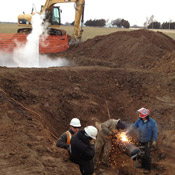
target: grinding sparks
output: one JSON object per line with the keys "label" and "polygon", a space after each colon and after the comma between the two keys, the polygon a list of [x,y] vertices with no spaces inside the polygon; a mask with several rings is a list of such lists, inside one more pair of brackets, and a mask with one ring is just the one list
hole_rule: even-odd
{"label": "grinding sparks", "polygon": [[120,133],[120,137],[121,141],[125,142],[129,142],[129,139],[127,137],[125,132],[121,132],[123,133]]}

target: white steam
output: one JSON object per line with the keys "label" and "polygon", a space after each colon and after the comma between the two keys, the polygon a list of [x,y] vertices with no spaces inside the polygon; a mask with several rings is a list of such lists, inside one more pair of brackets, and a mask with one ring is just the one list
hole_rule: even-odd
{"label": "white steam", "polygon": [[47,36],[45,28],[48,26],[46,26],[42,25],[44,16],[37,14],[35,14],[32,18],[32,33],[27,36],[27,41],[25,44],[17,43],[16,42],[17,46],[14,50],[13,53],[0,52],[0,66],[15,67],[53,67],[58,66],[56,67],[63,66],[68,66],[69,64],[69,62],[65,59],[57,58],[59,59],[54,59],[54,60],[50,58],[45,55],[39,55],[39,42],[40,36],[42,36],[42,40],[45,40]]}
{"label": "white steam", "polygon": [[39,67],[39,38],[42,33],[44,29],[42,25],[43,18],[41,15],[37,14],[35,14],[32,18],[32,33],[28,35],[27,40],[27,41],[26,45],[19,47],[17,47],[14,51],[13,55],[15,59],[15,61],[19,67]]}

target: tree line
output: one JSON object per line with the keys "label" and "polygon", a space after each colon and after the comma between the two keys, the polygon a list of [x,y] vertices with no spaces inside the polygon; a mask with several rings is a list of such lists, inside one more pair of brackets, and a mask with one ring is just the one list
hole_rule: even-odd
{"label": "tree line", "polygon": [[[84,24],[86,26],[103,27],[106,26],[108,21],[104,19],[93,19],[95,20],[89,19],[91,20],[87,20]],[[118,19],[111,21],[111,25],[114,26],[118,27],[122,28],[120,27],[126,28],[130,28],[130,26],[129,22],[123,19]],[[72,22],[71,25],[74,25],[74,22]]]}
{"label": "tree line", "polygon": [[175,22],[165,22],[161,24],[160,22],[153,22],[149,24],[147,28],[150,29],[175,29]]}
{"label": "tree line", "polygon": [[[103,27],[107,25],[107,21],[104,19],[97,19],[93,20],[89,19],[91,20],[87,20],[84,25],[89,26],[94,26]],[[130,26],[129,22],[123,19],[118,18],[118,19],[111,21],[111,25],[114,26],[121,28],[123,27],[124,28],[130,28]]]}
{"label": "tree line", "polygon": [[[124,19],[119,18],[114,20],[112,20],[109,24],[108,20],[102,19],[96,19],[92,20],[92,19],[86,21],[84,24],[86,26],[102,27],[107,26],[111,27],[126,28],[130,28],[130,24],[129,21],[128,21]],[[175,22],[170,21],[168,22],[163,22],[162,24],[154,19],[154,18],[153,14],[150,18],[146,18],[146,20],[144,24],[144,28],[153,29],[175,29]],[[140,26],[135,25],[131,27],[136,27],[136,28]],[[74,25],[74,22],[72,22],[71,25]]]}
{"label": "tree line", "polygon": [[145,28],[152,29],[175,29],[175,22],[174,22],[170,20],[169,22],[163,22],[162,24],[156,20],[155,21],[154,16],[153,14],[150,18],[146,18],[146,20],[144,24]]}

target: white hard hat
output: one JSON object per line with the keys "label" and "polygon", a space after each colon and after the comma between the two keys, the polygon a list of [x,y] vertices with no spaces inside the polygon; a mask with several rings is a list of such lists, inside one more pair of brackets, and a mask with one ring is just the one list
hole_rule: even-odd
{"label": "white hard hat", "polygon": [[97,139],[96,138],[98,132],[97,128],[96,128],[93,126],[88,126],[84,128],[85,131],[87,135],[93,139]]}
{"label": "white hard hat", "polygon": [[81,127],[81,124],[79,119],[77,118],[73,118],[70,122],[70,126],[77,127]]}

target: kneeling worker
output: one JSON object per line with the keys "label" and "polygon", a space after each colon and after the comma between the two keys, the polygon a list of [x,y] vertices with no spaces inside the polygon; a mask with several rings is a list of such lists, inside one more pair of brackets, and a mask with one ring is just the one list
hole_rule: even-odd
{"label": "kneeling worker", "polygon": [[71,140],[73,134],[77,133],[80,129],[81,128],[81,124],[79,119],[77,118],[73,118],[70,122],[70,126],[69,130],[63,133],[58,139],[56,143],[56,146],[62,148],[67,149],[69,151],[70,140]]}
{"label": "kneeling worker", "polygon": [[70,160],[75,163],[79,165],[82,175],[92,175],[94,172],[94,167],[93,160],[95,153],[94,142],[96,138],[98,131],[94,126],[88,126],[81,130],[72,136],[70,148]]}

